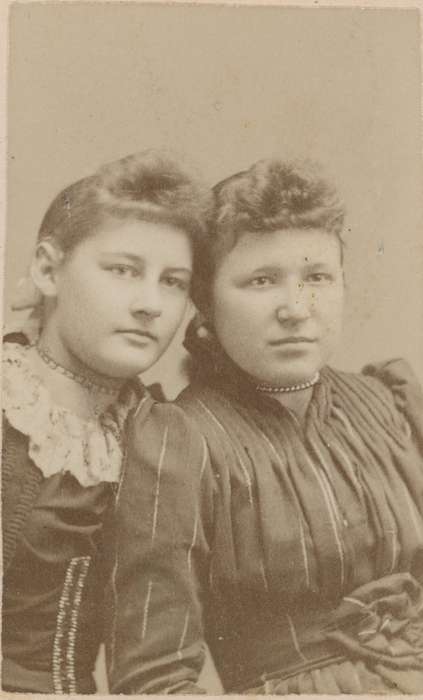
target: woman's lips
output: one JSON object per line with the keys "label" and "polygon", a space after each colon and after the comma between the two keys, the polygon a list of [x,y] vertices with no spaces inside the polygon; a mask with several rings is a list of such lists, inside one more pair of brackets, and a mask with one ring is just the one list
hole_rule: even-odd
{"label": "woman's lips", "polygon": [[157,342],[157,336],[147,331],[143,331],[136,329],[126,329],[117,332],[139,342],[148,342],[150,341]]}
{"label": "woman's lips", "polygon": [[300,336],[296,337],[291,337],[270,341],[269,344],[273,346],[289,345],[293,345],[310,344],[316,342],[316,339],[309,338]]}

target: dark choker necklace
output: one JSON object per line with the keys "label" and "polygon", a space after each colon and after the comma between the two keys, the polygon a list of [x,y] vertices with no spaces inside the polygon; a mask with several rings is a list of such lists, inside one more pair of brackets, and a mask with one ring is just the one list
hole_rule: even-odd
{"label": "dark choker necklace", "polygon": [[271,393],[278,394],[296,392],[304,390],[312,387],[318,382],[320,377],[319,372],[315,372],[317,373],[309,380],[305,382],[292,385],[288,386],[277,386],[266,384],[260,384],[255,387],[257,391],[265,393]]}
{"label": "dark choker necklace", "polygon": [[66,368],[53,359],[45,350],[41,348],[39,344],[36,344],[35,347],[40,358],[51,368],[55,370],[89,390],[95,390],[108,395],[115,395],[122,383],[121,380],[115,380],[111,379],[110,381],[114,383],[114,386],[100,383],[91,379],[83,374],[80,374]]}

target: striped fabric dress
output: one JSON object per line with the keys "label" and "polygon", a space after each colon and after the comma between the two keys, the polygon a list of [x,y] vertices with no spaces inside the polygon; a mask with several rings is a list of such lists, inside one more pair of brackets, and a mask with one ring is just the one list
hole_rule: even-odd
{"label": "striped fabric dress", "polygon": [[423,396],[406,363],[394,361],[360,375],[324,369],[314,391],[304,426],[274,399],[259,394],[241,375],[218,373],[185,389],[176,406],[156,405],[137,415],[131,430],[128,458],[116,510],[117,537],[110,611],[109,672],[113,693],[200,693],[197,683],[206,639],[226,692],[263,694],[312,693],[420,693],[423,689]]}

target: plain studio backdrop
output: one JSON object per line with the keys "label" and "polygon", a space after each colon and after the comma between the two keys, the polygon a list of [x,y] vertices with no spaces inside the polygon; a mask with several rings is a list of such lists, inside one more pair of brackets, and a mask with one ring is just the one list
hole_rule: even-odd
{"label": "plain studio backdrop", "polygon": [[[135,3],[48,3],[15,4],[11,9],[8,111],[8,216],[5,302],[9,303],[18,279],[25,274],[40,221],[49,203],[60,189],[94,170],[100,164],[149,147],[175,148],[186,154],[211,184],[267,155],[317,157],[325,163],[343,193],[348,208],[346,265],[347,295],[344,341],[333,363],[340,368],[357,370],[367,362],[400,356],[408,358],[423,381],[423,282],[422,179],[420,135],[420,77],[419,18],[417,10],[159,5]],[[165,356],[148,377],[162,382],[169,397],[183,387],[181,333]],[[6,321],[13,319],[6,309]]]}

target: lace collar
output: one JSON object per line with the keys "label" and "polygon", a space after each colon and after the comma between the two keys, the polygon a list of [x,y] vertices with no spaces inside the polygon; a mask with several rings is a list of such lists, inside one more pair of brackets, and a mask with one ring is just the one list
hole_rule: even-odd
{"label": "lace collar", "polygon": [[129,411],[136,406],[140,398],[135,382],[126,386],[122,391],[118,399],[97,419],[83,420],[69,410],[56,404],[52,400],[46,387],[30,366],[28,354],[30,346],[7,341],[3,346],[3,373],[2,377],[3,391],[3,410],[10,424],[17,430],[29,438],[29,456],[46,478],[61,472],[70,472],[84,488],[104,482],[119,482],[122,459],[121,436],[123,427]]}

